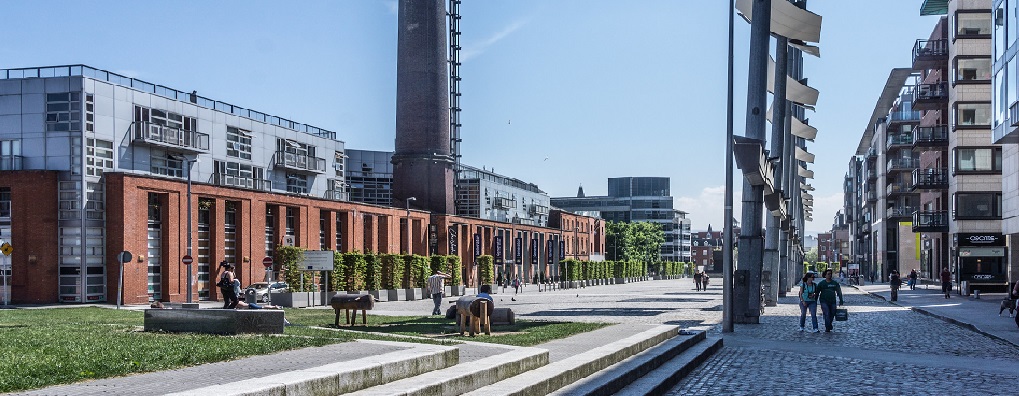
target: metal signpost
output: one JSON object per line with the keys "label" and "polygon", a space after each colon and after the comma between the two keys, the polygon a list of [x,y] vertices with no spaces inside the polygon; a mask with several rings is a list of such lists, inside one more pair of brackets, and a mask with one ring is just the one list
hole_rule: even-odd
{"label": "metal signpost", "polygon": [[10,283],[8,279],[11,265],[9,257],[13,251],[13,247],[9,242],[3,241],[0,245],[0,252],[2,252],[4,256],[4,262],[0,270],[2,270],[3,286],[3,303],[5,307],[9,304],[10,294],[9,285]]}
{"label": "metal signpost", "polygon": [[120,264],[118,285],[117,306],[118,310],[122,304],[123,292],[124,265],[132,259],[132,254],[127,251],[123,251],[117,255]]}
{"label": "metal signpost", "polygon": [[267,297],[269,300],[269,304],[271,304],[271,287],[272,285],[271,274],[273,262],[273,257],[267,256],[262,260],[262,264],[264,265],[266,272],[267,293]]}

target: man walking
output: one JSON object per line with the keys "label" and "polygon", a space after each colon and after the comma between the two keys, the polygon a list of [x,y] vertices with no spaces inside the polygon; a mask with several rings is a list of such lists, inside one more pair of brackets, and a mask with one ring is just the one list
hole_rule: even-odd
{"label": "man walking", "polygon": [[898,297],[898,291],[902,283],[901,278],[897,270],[893,270],[890,274],[889,283],[891,291],[890,296],[890,301],[897,301]]}
{"label": "man walking", "polygon": [[427,279],[428,289],[434,303],[434,307],[432,315],[440,315],[440,306],[442,301],[444,286],[444,279],[449,279],[450,276],[436,269],[431,276]]}
{"label": "man walking", "polygon": [[836,305],[836,296],[839,305],[844,305],[843,295],[839,283],[832,280],[832,269],[823,271],[824,279],[816,286],[819,293],[818,304],[821,306],[824,318],[825,332],[831,332],[833,328],[833,322]]}
{"label": "man walking", "polygon": [[943,268],[943,269],[940,275],[940,279],[942,284],[942,291],[946,299],[950,298],[950,294],[952,287],[952,276],[947,266]]}

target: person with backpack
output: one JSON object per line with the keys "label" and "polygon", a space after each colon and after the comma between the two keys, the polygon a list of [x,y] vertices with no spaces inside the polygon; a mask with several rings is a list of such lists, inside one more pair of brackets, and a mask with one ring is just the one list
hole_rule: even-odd
{"label": "person with backpack", "polygon": [[818,304],[822,309],[826,332],[831,332],[833,328],[834,315],[837,301],[839,306],[844,305],[843,295],[841,289],[840,284],[832,279],[833,270],[829,269],[823,272],[824,280],[820,281],[817,286],[818,293]]}
{"label": "person with backpack", "polygon": [[915,290],[918,278],[918,273],[916,269],[913,269],[908,276],[908,283],[910,287],[911,290]]}
{"label": "person with backpack", "polygon": [[693,278],[694,278],[695,287],[696,291],[701,291],[702,289],[702,279],[703,277],[702,272],[699,271],[694,274]]}

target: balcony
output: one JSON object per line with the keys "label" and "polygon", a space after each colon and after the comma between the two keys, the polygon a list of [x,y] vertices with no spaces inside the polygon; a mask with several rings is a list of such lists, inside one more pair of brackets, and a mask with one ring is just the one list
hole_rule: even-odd
{"label": "balcony", "polygon": [[324,159],[301,154],[284,151],[277,151],[275,157],[275,166],[301,172],[312,173],[325,173],[325,161]]}
{"label": "balcony", "polygon": [[866,156],[868,159],[872,159],[877,158],[877,152],[875,148],[874,147],[870,147],[872,148],[869,148],[866,154]]}
{"label": "balcony", "polygon": [[939,169],[916,169],[912,171],[912,188],[914,191],[919,190],[943,190],[948,188],[949,178],[948,170],[944,168]]}
{"label": "balcony", "polygon": [[516,206],[516,202],[508,197],[493,197],[492,200],[492,207],[496,209],[511,209]]}
{"label": "balcony", "polygon": [[234,176],[221,173],[215,173],[213,176],[213,183],[220,186],[241,188],[254,190],[267,191],[271,191],[271,180],[255,179],[248,177]]}
{"label": "balcony", "polygon": [[532,215],[548,215],[549,213],[549,207],[542,205],[541,205],[534,204],[530,206],[528,214]]}
{"label": "balcony", "polygon": [[324,198],[326,199],[338,201],[349,201],[349,193],[345,191],[339,190],[334,190],[330,189],[325,192]]}
{"label": "balcony", "polygon": [[947,105],[949,96],[948,84],[944,82],[928,84],[918,84],[914,86],[912,108],[918,110],[937,110],[943,108]]}
{"label": "balcony", "polygon": [[949,232],[948,217],[948,211],[918,211],[913,214],[912,227],[912,232]]}
{"label": "balcony", "polygon": [[1019,102],[1015,102],[1010,105],[1009,110],[1009,119],[1011,127],[1019,127]]}
{"label": "balcony", "polygon": [[188,131],[178,128],[161,125],[149,122],[136,122],[135,126],[134,141],[139,143],[157,147],[168,148],[180,152],[185,152],[193,154],[204,153],[209,152],[209,135],[193,131]]}
{"label": "balcony", "polygon": [[917,211],[917,207],[907,206],[895,206],[887,208],[886,214],[886,218],[899,218],[906,217],[904,218],[912,217],[913,213]]}
{"label": "balcony", "polygon": [[877,174],[876,169],[868,169],[866,172],[867,179],[870,180],[874,180],[877,178]]}
{"label": "balcony", "polygon": [[948,125],[941,125],[919,127],[913,130],[913,146],[916,148],[927,148],[948,147]]}
{"label": "balcony", "polygon": [[913,135],[912,133],[901,133],[888,136],[886,144],[886,148],[891,148],[894,146],[911,146],[914,144]]}
{"label": "balcony", "polygon": [[887,169],[886,167],[888,173],[897,172],[901,172],[906,171],[910,172],[918,167],[918,160],[911,158],[893,158],[887,162]]}
{"label": "balcony", "polygon": [[897,183],[891,183],[887,185],[886,193],[888,197],[894,195],[911,193],[911,186],[906,183],[899,182]]}
{"label": "balcony", "polygon": [[23,156],[17,155],[4,155],[0,157],[0,170],[22,170],[22,166]]}
{"label": "balcony", "polygon": [[947,65],[949,52],[947,39],[938,39],[934,40],[922,39],[918,39],[913,48],[913,70],[941,69],[947,69]]}
{"label": "balcony", "polygon": [[875,191],[872,190],[867,192],[867,201],[870,202],[876,202],[877,200],[877,195]]}

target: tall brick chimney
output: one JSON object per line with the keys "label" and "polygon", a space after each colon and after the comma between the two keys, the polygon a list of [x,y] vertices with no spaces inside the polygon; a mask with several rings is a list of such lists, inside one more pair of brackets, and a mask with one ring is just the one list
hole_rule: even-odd
{"label": "tall brick chimney", "polygon": [[393,197],[395,207],[404,207],[407,197],[416,197],[410,207],[429,210],[434,213],[455,214],[454,199],[454,159],[451,154],[450,135],[447,58],[446,0],[400,0],[398,22],[397,95],[395,150],[392,160],[394,167]]}

